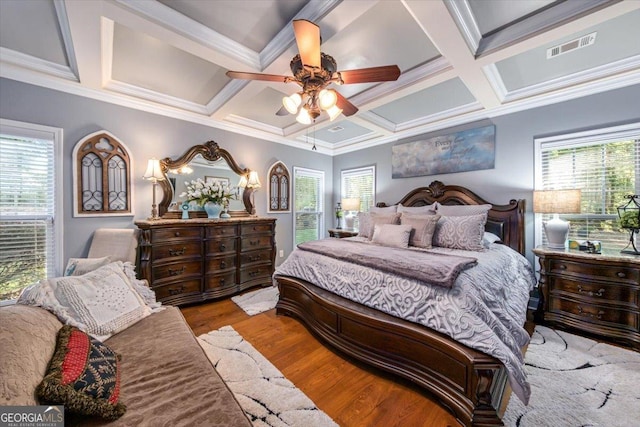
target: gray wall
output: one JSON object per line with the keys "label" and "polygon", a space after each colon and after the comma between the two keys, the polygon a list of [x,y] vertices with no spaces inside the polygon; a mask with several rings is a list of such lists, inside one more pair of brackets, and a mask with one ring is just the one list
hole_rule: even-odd
{"label": "gray wall", "polygon": [[[514,198],[526,198],[526,246],[527,256],[532,262],[533,258],[531,251],[534,245],[533,215],[531,211],[534,182],[534,138],[587,130],[640,121],[640,85],[628,87],[548,106],[511,114],[440,131],[334,157],[334,188],[337,192],[333,202],[339,199],[341,170],[375,164],[377,201],[392,204],[398,201],[411,189],[422,186],[427,186],[435,179],[447,184],[461,185],[469,188],[488,201],[497,204],[503,204]],[[392,179],[391,159],[392,145],[450,133],[454,131],[482,126],[493,123],[496,127],[496,146],[495,169],[400,179]]]}
{"label": "gray wall", "polygon": [[[64,202],[64,259],[86,256],[92,233],[98,227],[133,228],[135,219],[143,219],[149,216],[152,202],[152,185],[141,178],[149,158],[177,157],[194,145],[213,140],[232,154],[241,167],[245,167],[258,171],[263,187],[256,193],[255,202],[258,215],[266,217],[266,174],[269,167],[277,160],[283,161],[293,174],[293,166],[300,166],[324,171],[328,183],[332,182],[332,157],[309,150],[302,150],[201,125],[166,117],[6,79],[0,79],[0,117],[13,120],[61,128],[64,133],[64,182],[63,186]],[[89,134],[104,129],[114,135],[128,147],[133,163],[133,204],[135,217],[73,218],[71,155],[73,148],[80,139]],[[277,220],[276,238],[278,249],[283,249],[286,257],[293,247],[292,214],[269,214]],[[327,186],[324,205],[332,207],[331,187]],[[327,229],[333,225],[333,216],[329,208],[325,217]],[[284,259],[277,258],[278,263]]]}

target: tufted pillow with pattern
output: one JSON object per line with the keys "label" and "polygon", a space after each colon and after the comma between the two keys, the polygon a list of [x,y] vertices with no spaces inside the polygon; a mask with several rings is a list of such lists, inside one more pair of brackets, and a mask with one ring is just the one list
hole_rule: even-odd
{"label": "tufted pillow with pattern", "polygon": [[483,251],[485,248],[482,242],[487,218],[487,214],[477,214],[479,215],[459,216],[441,216],[437,224],[433,237],[433,246],[474,251]]}
{"label": "tufted pillow with pattern", "polygon": [[399,222],[403,225],[409,225],[412,229],[409,244],[412,246],[426,248],[432,248],[432,243],[433,235],[435,231],[440,215],[424,214],[412,214],[403,212]]}

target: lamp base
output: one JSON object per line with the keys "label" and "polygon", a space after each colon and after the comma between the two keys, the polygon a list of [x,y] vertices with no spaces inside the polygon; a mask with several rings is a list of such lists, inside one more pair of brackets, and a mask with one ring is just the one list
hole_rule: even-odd
{"label": "lamp base", "polygon": [[543,223],[543,227],[547,238],[547,247],[555,249],[565,249],[565,245],[570,228],[570,223],[559,218],[557,214],[556,214],[553,219]]}

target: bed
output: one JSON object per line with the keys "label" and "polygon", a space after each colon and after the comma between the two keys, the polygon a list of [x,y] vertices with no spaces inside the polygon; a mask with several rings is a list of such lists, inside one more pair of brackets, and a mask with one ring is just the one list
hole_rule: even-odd
{"label": "bed", "polygon": [[[519,300],[517,312],[513,317],[523,324],[503,327],[498,320],[491,318],[488,323],[498,324],[499,328],[518,330],[519,338],[508,344],[521,347],[506,356],[502,350],[493,351],[494,356],[464,344],[465,340],[448,331],[440,332],[434,328],[390,314],[383,306],[378,309],[350,299],[322,287],[321,280],[285,264],[289,259],[275,271],[274,280],[280,292],[276,313],[297,318],[321,341],[355,359],[412,381],[454,414],[463,425],[472,426],[503,425],[499,415],[499,411],[508,377],[513,384],[513,371],[520,369],[516,365],[522,361],[522,334],[529,289],[536,283],[529,261],[513,252],[524,254],[524,200],[512,200],[506,205],[493,204],[487,213],[486,231],[499,237],[501,242],[494,244],[496,251],[508,251],[509,255],[524,259],[522,275],[527,276],[527,289],[512,290],[520,296],[505,298]],[[447,185],[435,180],[428,186],[412,190],[397,203],[407,207],[427,206],[437,202],[443,205],[484,205],[489,203],[470,190],[460,186]],[[377,277],[378,272],[359,265],[356,277]],[[293,253],[306,256],[309,264],[303,266],[303,270],[314,271],[314,261],[298,247]],[[313,259],[325,261],[327,266],[331,265],[324,255],[315,255]],[[520,390],[520,397],[528,398],[527,391]],[[330,270],[334,267],[320,266],[317,270]],[[361,284],[370,287],[365,278]],[[443,293],[438,286],[431,287]],[[381,202],[378,207],[388,206]]]}

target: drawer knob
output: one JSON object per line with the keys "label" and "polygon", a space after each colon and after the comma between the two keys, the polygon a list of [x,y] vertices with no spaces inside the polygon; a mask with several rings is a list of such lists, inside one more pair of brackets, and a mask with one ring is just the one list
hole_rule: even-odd
{"label": "drawer knob", "polygon": [[604,295],[605,289],[602,288],[597,291],[598,292],[588,291],[584,290],[581,285],[578,285],[578,292],[580,293],[587,294],[587,295],[592,297],[594,296],[601,297]]}
{"label": "drawer knob", "polygon": [[224,286],[225,282],[225,280],[223,277],[221,280],[220,278],[219,284],[222,286]]}
{"label": "drawer knob", "polygon": [[564,264],[560,264],[559,267],[561,270],[566,270],[567,268],[568,267]]}
{"label": "drawer knob", "polygon": [[226,249],[226,245],[224,244],[220,244],[219,248],[220,248],[221,251],[224,251]]}
{"label": "drawer knob", "polygon": [[259,240],[254,240],[256,241],[252,241],[248,242],[250,243],[250,245],[254,246],[258,244],[259,244]]}
{"label": "drawer knob", "polygon": [[181,235],[179,231],[176,231],[174,234],[175,237],[179,237]]}
{"label": "drawer knob", "polygon": [[626,276],[626,274],[624,272],[620,271],[616,273],[619,278],[625,278]]}
{"label": "drawer knob", "polygon": [[220,264],[220,268],[226,268],[226,264],[227,265],[225,261],[222,261]]}

